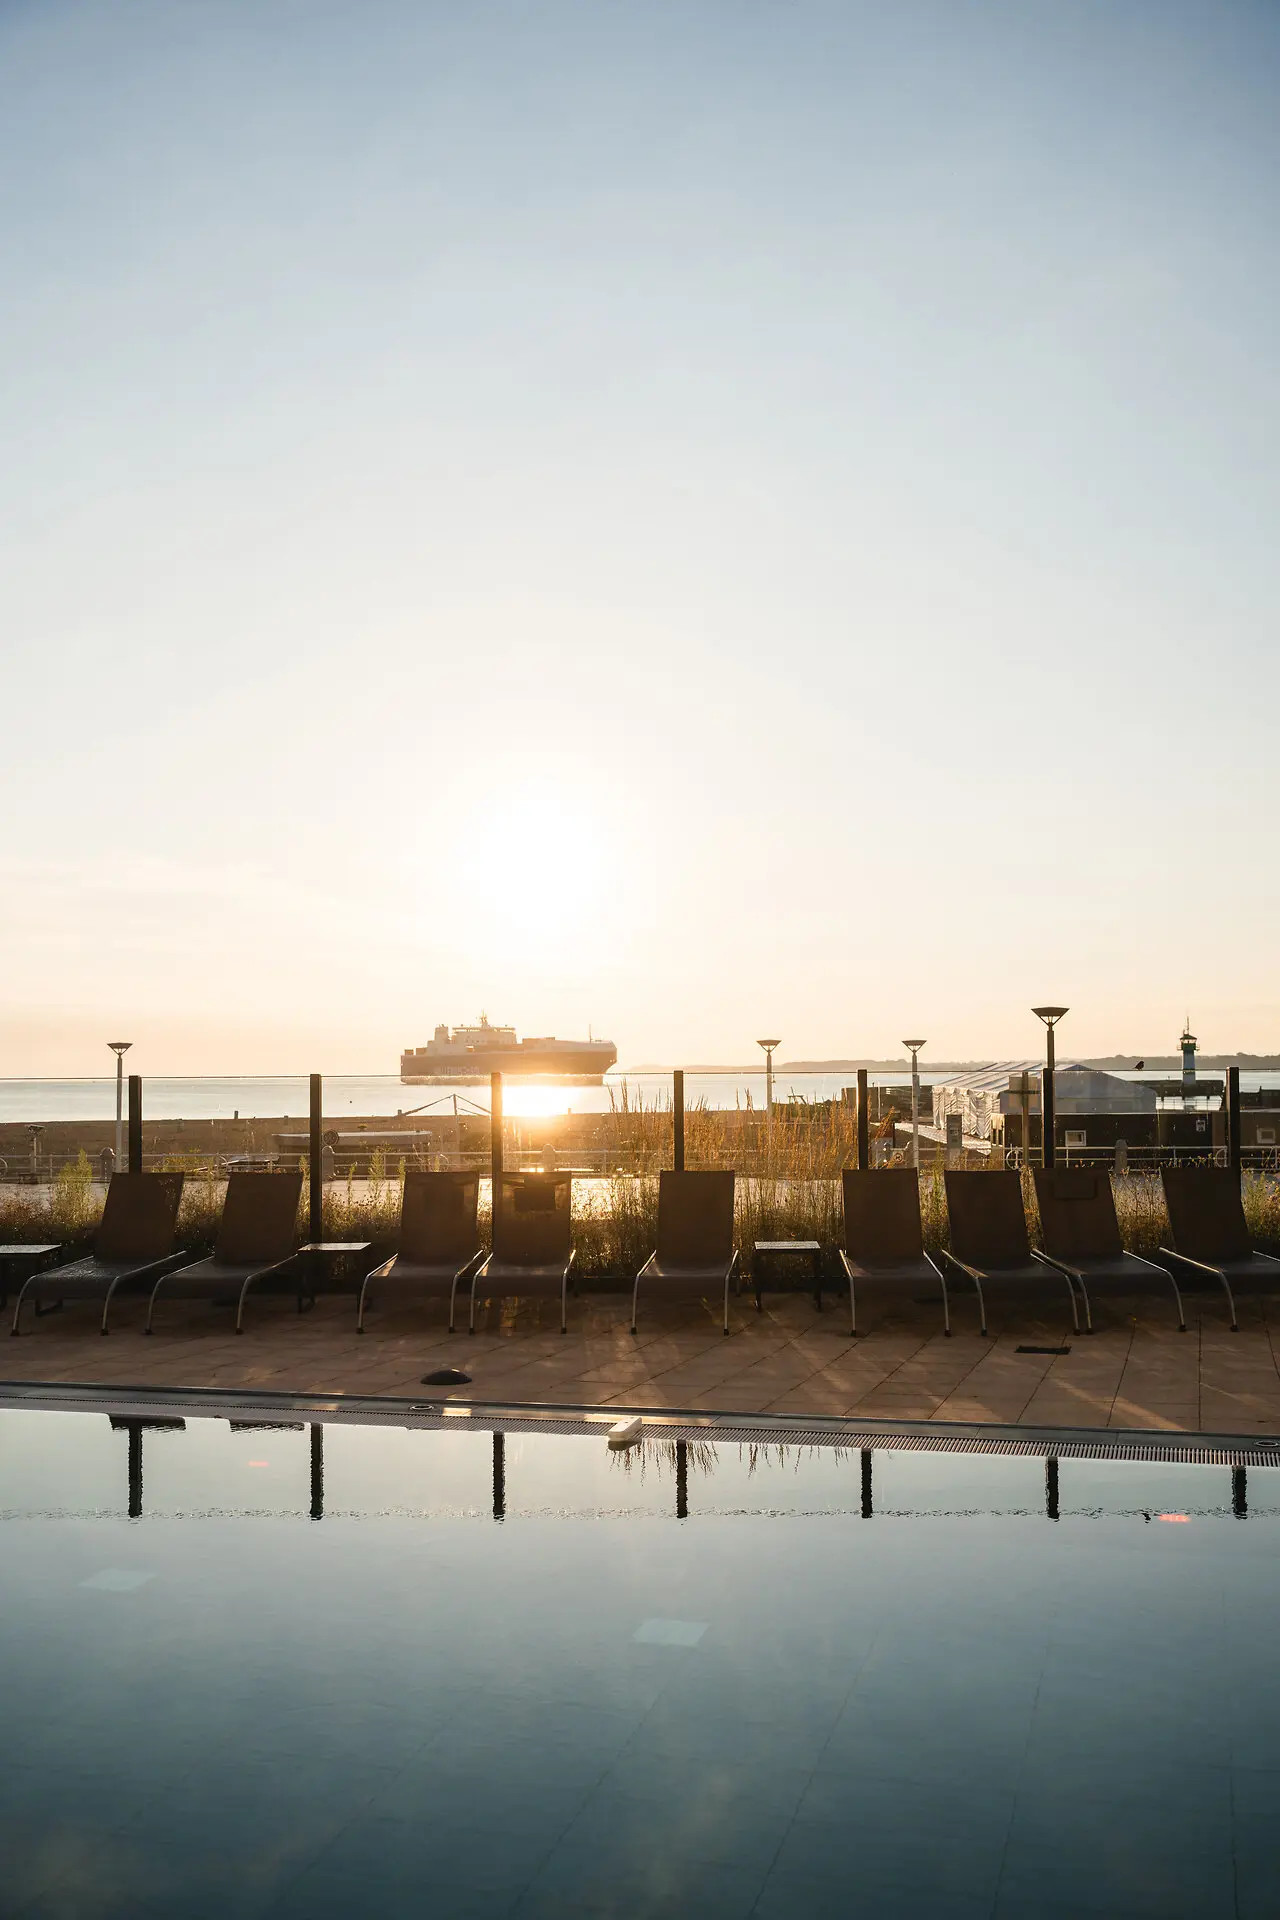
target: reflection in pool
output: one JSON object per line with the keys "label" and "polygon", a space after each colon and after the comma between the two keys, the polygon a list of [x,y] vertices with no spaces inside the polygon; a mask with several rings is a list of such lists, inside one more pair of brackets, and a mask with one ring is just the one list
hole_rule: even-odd
{"label": "reflection in pool", "polygon": [[1280,1904],[1271,1816],[1280,1764],[1280,1662],[1273,1625],[1280,1473],[1274,1468],[748,1444],[662,1439],[610,1454],[602,1434],[490,1433],[468,1418],[433,1429],[311,1421],[144,1417],[0,1410],[0,1627],[8,1756],[0,1775],[0,1913],[43,1915],[611,1914],[618,1915],[1274,1915]]}

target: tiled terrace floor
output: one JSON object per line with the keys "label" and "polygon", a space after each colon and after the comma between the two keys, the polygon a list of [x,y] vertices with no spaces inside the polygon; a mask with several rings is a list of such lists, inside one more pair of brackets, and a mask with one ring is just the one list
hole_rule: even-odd
{"label": "tiled terrace floor", "polygon": [[[94,1308],[79,1304],[41,1319],[0,1351],[0,1375],[9,1380],[272,1389],[417,1397],[424,1374],[445,1365],[465,1367],[473,1384],[452,1394],[492,1401],[586,1403],[899,1419],[1280,1434],[1280,1309],[1241,1305],[1241,1332],[1232,1334],[1220,1309],[1188,1310],[1189,1332],[1179,1335],[1170,1315],[1123,1319],[1113,1312],[1091,1337],[1073,1335],[1065,1317],[1000,1325],[993,1313],[989,1338],[979,1336],[971,1311],[958,1306],[953,1338],[943,1338],[935,1310],[918,1307],[851,1340],[832,1304],[820,1315],[806,1296],[774,1297],[759,1317],[748,1303],[734,1314],[729,1339],[705,1309],[660,1308],[633,1339],[626,1324],[628,1301],[616,1293],[571,1300],[569,1334],[560,1336],[555,1311],[541,1302],[489,1313],[475,1337],[447,1333],[439,1304],[397,1304],[370,1313],[364,1337],[356,1337],[352,1301],[330,1296],[303,1317],[284,1299],[251,1303],[244,1336],[235,1337],[228,1309],[177,1302],[163,1310],[152,1338],[142,1337],[140,1303],[119,1302],[109,1339],[100,1337]],[[1065,1354],[1020,1353],[1019,1346],[1068,1346]]]}

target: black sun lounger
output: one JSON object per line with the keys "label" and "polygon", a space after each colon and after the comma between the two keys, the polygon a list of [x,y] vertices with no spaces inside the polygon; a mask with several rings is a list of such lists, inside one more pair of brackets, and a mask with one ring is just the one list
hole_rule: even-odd
{"label": "black sun lounger", "polygon": [[469,1332],[475,1332],[475,1308],[478,1300],[514,1297],[558,1297],[561,1305],[561,1332],[566,1332],[568,1276],[575,1256],[571,1247],[571,1175],[529,1173],[499,1176],[493,1211],[493,1251],[478,1268],[472,1284]]}
{"label": "black sun lounger", "polygon": [[948,1207],[950,1248],[944,1260],[948,1270],[965,1278],[978,1290],[982,1333],[987,1333],[986,1294],[994,1289],[1007,1289],[1016,1299],[1043,1292],[1056,1280],[1066,1292],[1071,1308],[1073,1330],[1080,1330],[1075,1290],[1066,1274],[1032,1253],[1022,1201],[1021,1174],[1012,1170],[986,1171],[947,1170],[944,1175]]}
{"label": "black sun lounger", "polygon": [[145,1284],[185,1257],[172,1251],[184,1178],[180,1173],[119,1172],[111,1175],[103,1214],[90,1256],[31,1276],[18,1294],[11,1333],[17,1336],[23,1304],[30,1299],[39,1315],[42,1301],[87,1300],[102,1304],[101,1333],[107,1334],[110,1304],[118,1291]]}
{"label": "black sun lounger", "polygon": [[1123,1249],[1109,1174],[1105,1169],[1034,1168],[1034,1178],[1043,1239],[1043,1258],[1069,1276],[1083,1305],[1086,1333],[1093,1333],[1093,1300],[1153,1292],[1172,1299],[1180,1331],[1186,1331],[1182,1300],[1175,1279],[1166,1269]]}
{"label": "black sun lounger", "polygon": [[1182,1287],[1218,1283],[1225,1293],[1232,1331],[1238,1331],[1236,1297],[1280,1294],[1280,1260],[1255,1250],[1243,1209],[1239,1173],[1227,1167],[1162,1168],[1161,1174],[1174,1248],[1160,1248],[1159,1257]]}
{"label": "black sun lounger", "polygon": [[733,1238],[735,1177],[732,1171],[664,1171],[659,1175],[657,1246],[638,1272],[633,1289],[631,1332],[636,1335],[638,1303],[643,1283],[646,1298],[663,1297],[723,1299],[723,1331],[727,1336],[730,1286],[739,1261]]}
{"label": "black sun lounger", "polygon": [[483,1256],[477,1225],[479,1177],[474,1173],[445,1171],[408,1171],[404,1176],[399,1251],[367,1275],[359,1299],[357,1331],[363,1333],[366,1302],[370,1286],[378,1299],[393,1291],[431,1297],[449,1297],[449,1332],[454,1330],[456,1296],[459,1286],[470,1279]]}
{"label": "black sun lounger", "polygon": [[890,1168],[879,1170],[844,1169],[842,1178],[845,1246],[838,1251],[849,1282],[851,1335],[858,1334],[858,1298],[870,1293],[886,1300],[897,1297],[910,1301],[920,1288],[939,1289],[945,1335],[952,1334],[945,1275],[924,1249],[918,1176],[913,1168]]}
{"label": "black sun lounger", "polygon": [[297,1212],[304,1178],[299,1170],[281,1173],[231,1172],[212,1256],[163,1275],[150,1293],[145,1331],[150,1334],[157,1300],[162,1290],[166,1299],[236,1299],[236,1333],[242,1333],[245,1302],[251,1286],[288,1265],[295,1257]]}

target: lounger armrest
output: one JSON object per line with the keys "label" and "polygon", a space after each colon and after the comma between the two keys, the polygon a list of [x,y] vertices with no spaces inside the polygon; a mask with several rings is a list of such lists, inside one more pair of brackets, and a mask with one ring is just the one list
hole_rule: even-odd
{"label": "lounger armrest", "polygon": [[370,1281],[386,1278],[391,1271],[399,1257],[398,1253],[393,1255],[367,1274],[366,1279]]}
{"label": "lounger armrest", "polygon": [[576,1248],[570,1250],[569,1257],[564,1268],[564,1273],[566,1278],[576,1262]]}
{"label": "lounger armrest", "polygon": [[948,1249],[941,1251],[940,1258],[944,1265],[953,1268],[971,1281],[979,1282],[983,1276],[983,1270],[974,1267],[962,1261]]}
{"label": "lounger armrest", "polygon": [[1220,1282],[1224,1281],[1224,1273],[1222,1268],[1202,1262],[1168,1248],[1160,1247],[1159,1252],[1161,1258],[1169,1261],[1177,1268],[1189,1268],[1195,1272],[1207,1275]]}
{"label": "lounger armrest", "polygon": [[636,1275],[637,1281],[644,1277],[657,1259],[657,1252],[655,1248],[646,1259]]}
{"label": "lounger armrest", "polygon": [[1031,1248],[1032,1259],[1061,1273],[1072,1279],[1082,1279],[1082,1273],[1080,1268],[1047,1253],[1040,1249]]}

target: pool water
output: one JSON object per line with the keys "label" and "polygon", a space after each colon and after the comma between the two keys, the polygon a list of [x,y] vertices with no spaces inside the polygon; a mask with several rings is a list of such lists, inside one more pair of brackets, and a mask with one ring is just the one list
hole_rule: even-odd
{"label": "pool water", "polygon": [[32,1916],[618,1915],[781,1916],[1267,1916],[1280,1913],[1280,1637],[1276,1630],[1280,1470],[1023,1458],[659,1441],[621,1456],[593,1437],[348,1425],[238,1426],[210,1417],[163,1429],[104,1414],[0,1411],[0,1914]]}

